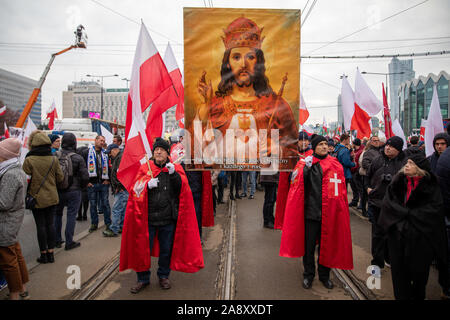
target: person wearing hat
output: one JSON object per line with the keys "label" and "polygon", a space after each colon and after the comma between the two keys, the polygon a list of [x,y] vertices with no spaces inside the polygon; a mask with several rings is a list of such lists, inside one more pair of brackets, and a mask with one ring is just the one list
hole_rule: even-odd
{"label": "person wearing hat", "polygon": [[325,137],[318,135],[313,135],[311,141],[313,155],[299,160],[292,174],[291,185],[288,196],[282,230],[280,248],[280,256],[289,257],[303,257],[303,288],[310,289],[314,278],[316,269],[315,258],[316,245],[319,245],[318,273],[319,279],[328,290],[334,286],[330,279],[330,268],[344,269],[348,270],[353,269],[352,242],[351,237],[349,209],[343,168],[337,159],[328,155],[328,142]]}
{"label": "person wearing hat", "polygon": [[406,163],[394,177],[388,187],[384,197],[378,222],[379,226],[387,233],[387,243],[389,250],[394,295],[397,300],[424,300],[426,295],[426,286],[432,261],[435,257],[439,261],[446,261],[446,242],[444,218],[442,209],[443,201],[436,176],[432,173],[430,165],[423,154],[415,153],[410,156]]}
{"label": "person wearing hat", "polygon": [[158,270],[159,285],[163,289],[171,289],[169,278],[171,270],[191,273],[199,271],[204,265],[200,238],[192,195],[185,173],[181,165],[172,163],[169,157],[169,143],[160,137],[153,142],[153,158],[141,166],[137,174],[135,184],[129,190],[130,196],[127,205],[122,237],[120,260],[120,271],[131,269],[137,272],[137,284],[130,289],[131,293],[137,294],[150,284],[150,271],[151,255],[155,256],[159,251]]}
{"label": "person wearing hat", "polygon": [[391,182],[393,178],[405,164],[407,160],[402,150],[403,146],[403,140],[397,136],[393,136],[387,140],[383,151],[372,162],[366,175],[366,183],[365,187],[368,194],[368,213],[372,226],[372,238],[371,243],[372,259],[371,264],[377,266],[381,269],[385,267],[385,262],[389,262],[388,251],[386,244],[386,235],[382,228],[377,223],[380,213],[382,202],[388,186]]}
{"label": "person wearing hat", "polygon": [[123,151],[119,145],[113,143],[108,146],[105,153],[109,156],[111,160],[110,181],[111,189],[115,200],[111,212],[111,224],[109,229],[103,231],[103,235],[106,237],[115,237],[122,232],[123,224],[125,215],[125,211],[129,195],[126,189],[118,179],[117,176],[117,172],[119,168],[123,153]]}
{"label": "person wearing hat", "polygon": [[4,275],[8,284],[9,294],[10,299],[28,298],[28,294],[25,284],[29,281],[29,277],[27,267],[21,251],[21,248],[18,237],[19,231],[22,224],[25,212],[26,177],[21,167],[19,160],[21,149],[21,144],[19,140],[14,138],[9,138],[0,142],[0,227],[2,231],[0,233],[0,270]]}
{"label": "person wearing hat", "polygon": [[332,156],[334,152],[335,146],[334,140],[331,138],[332,139],[328,139],[328,153],[331,157]]}
{"label": "person wearing hat", "polygon": [[25,173],[32,177],[27,192],[36,199],[36,204],[32,212],[36,223],[38,240],[41,256],[36,260],[40,263],[54,263],[54,249],[56,245],[55,218],[56,208],[59,202],[59,197],[57,189],[57,184],[61,183],[64,179],[64,175],[59,164],[58,160],[51,152],[51,142],[47,134],[38,129],[30,134],[28,141],[29,151],[26,156],[22,167]]}
{"label": "person wearing hat", "polygon": [[53,134],[48,134],[48,136],[51,142],[51,148],[52,154],[54,154],[60,149],[61,143],[61,137],[60,139],[59,135]]}
{"label": "person wearing hat", "polygon": [[[278,186],[276,198],[275,216],[274,223],[274,229],[282,229],[283,222],[284,218],[287,196],[289,192],[291,176],[292,172],[280,172],[279,175]],[[305,131],[300,131],[299,133],[297,146],[298,150],[298,154],[300,158],[305,158],[313,154],[313,151],[310,146],[310,139],[308,135]],[[275,204],[274,202],[272,206]]]}

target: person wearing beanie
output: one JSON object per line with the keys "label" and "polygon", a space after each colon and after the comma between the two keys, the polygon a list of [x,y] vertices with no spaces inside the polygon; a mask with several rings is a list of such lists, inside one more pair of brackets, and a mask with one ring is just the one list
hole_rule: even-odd
{"label": "person wearing beanie", "polygon": [[434,151],[432,155],[427,158],[431,165],[431,171],[436,174],[436,169],[437,163],[441,154],[447,149],[450,144],[450,136],[446,133],[442,132],[435,135],[433,142]]}
{"label": "person wearing beanie", "polygon": [[54,223],[56,208],[59,202],[59,197],[57,189],[57,184],[61,183],[64,179],[64,174],[63,174],[58,160],[51,152],[51,142],[48,136],[43,131],[36,130],[30,134],[28,142],[30,151],[26,155],[22,168],[27,175],[31,176],[31,180],[29,184],[28,193],[36,199],[36,204],[32,212],[36,223],[38,240],[41,256],[36,260],[40,263],[54,262],[54,250],[56,243],[55,227]]}
{"label": "person wearing beanie", "polygon": [[[292,172],[279,172],[278,185],[273,184],[271,189],[268,182],[265,183],[265,206],[264,215],[266,220],[264,225],[271,228],[273,224],[273,229],[281,229],[283,223],[287,197],[290,187],[290,183]],[[303,159],[313,154],[313,151],[310,146],[310,138],[305,131],[300,131],[298,139],[298,154],[300,159]],[[274,222],[270,221],[273,216],[271,208],[276,204],[275,209],[275,215]],[[272,195],[276,192],[276,199]]]}
{"label": "person wearing beanie", "polygon": [[153,143],[153,158],[139,168],[136,178],[136,182],[130,190],[122,235],[120,265],[120,272],[131,268],[137,272],[137,284],[130,289],[131,293],[136,294],[140,292],[150,284],[150,272],[151,254],[155,254],[153,246],[156,234],[158,236],[159,250],[158,269],[157,273],[160,287],[167,290],[171,288],[169,277],[171,270],[185,272],[196,272],[204,267],[203,255],[193,200],[186,175],[181,165],[172,163],[169,157],[169,144],[162,139],[158,138]]}
{"label": "person wearing beanie", "polygon": [[335,144],[333,139],[328,139],[328,154],[331,156],[333,156],[334,152]]}
{"label": "person wearing beanie", "polygon": [[[384,196],[378,223],[387,235],[387,243],[391,267],[392,280],[394,291],[394,295],[397,300],[424,300],[426,296],[426,287],[432,260],[436,259],[440,265],[446,265],[446,240],[444,218],[442,207],[443,201],[436,176],[431,171],[430,165],[422,153],[415,153],[409,157],[406,163],[393,178]],[[440,284],[448,289],[448,276],[445,280],[440,274]]]}
{"label": "person wearing beanie", "polygon": [[21,252],[21,248],[18,237],[25,213],[25,197],[27,185],[25,174],[22,169],[19,160],[21,149],[21,143],[18,139],[12,138],[8,138],[0,142],[0,228],[3,232],[0,232],[0,270],[4,275],[8,285],[10,300],[16,300],[20,297],[24,299],[29,298],[25,285],[29,280],[28,272],[25,260]]}
{"label": "person wearing beanie", "polygon": [[[310,289],[316,272],[315,253],[317,243],[319,247],[318,273],[319,279],[326,288],[331,290],[334,286],[330,279],[330,268],[347,269],[353,269],[352,247],[349,210],[347,202],[347,193],[345,185],[345,178],[343,168],[337,159],[328,155],[328,142],[325,137],[318,135],[312,137],[313,155],[299,160],[292,174],[291,181],[282,229],[280,248],[280,256],[289,257],[303,257],[303,288]],[[327,199],[326,205],[321,199]],[[328,230],[322,234],[322,229]]]}
{"label": "person wearing beanie", "polygon": [[359,199],[359,194],[354,186],[352,179],[352,174],[351,169],[357,166],[353,160],[350,143],[350,135],[345,133],[340,136],[340,143],[336,145],[334,152],[338,160],[344,168],[344,173],[346,180],[346,185],[348,190],[350,184],[352,188],[353,198],[351,203],[348,205],[353,206],[357,206]]}
{"label": "person wearing beanie", "polygon": [[378,221],[383,200],[388,186],[391,182],[393,178],[405,164],[407,160],[403,151],[403,140],[399,137],[395,136],[388,139],[382,152],[372,162],[366,175],[366,183],[365,187],[368,194],[368,213],[369,219],[372,224],[372,239],[371,243],[372,259],[371,264],[376,265],[381,269],[385,267],[385,262],[389,264],[389,256],[386,241],[386,235],[384,230],[379,226]]}
{"label": "person wearing beanie", "polygon": [[61,137],[60,139],[59,135],[53,134],[48,134],[49,138],[51,142],[51,149],[53,154],[54,154],[60,149],[61,143]]}

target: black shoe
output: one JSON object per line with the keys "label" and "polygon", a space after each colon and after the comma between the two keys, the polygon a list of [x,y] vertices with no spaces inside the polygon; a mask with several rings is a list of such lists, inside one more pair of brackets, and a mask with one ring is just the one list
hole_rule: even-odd
{"label": "black shoe", "polygon": [[241,198],[245,198],[248,196],[246,195],[248,194],[244,193],[240,195]]}
{"label": "black shoe", "polygon": [[310,289],[312,286],[312,281],[314,280],[306,278],[304,279],[302,284],[303,288],[308,289]]}
{"label": "black shoe", "polygon": [[222,200],[218,201],[218,204],[222,204],[226,203]]}
{"label": "black shoe", "polygon": [[99,210],[98,215],[103,215],[103,213],[104,212],[100,211]]}
{"label": "black shoe", "polygon": [[56,241],[55,247],[57,248],[61,248],[63,243],[65,243],[65,241]]}
{"label": "black shoe", "polygon": [[250,194],[249,199],[254,199],[254,197],[255,196],[251,195]]}
{"label": "black shoe", "polygon": [[82,221],[82,217],[80,216],[79,215],[76,219],[76,221]]}
{"label": "black shoe", "polygon": [[349,205],[349,207],[356,207],[357,206],[357,202],[353,202],[353,200]]}
{"label": "black shoe", "polygon": [[237,199],[242,199],[240,195],[239,197],[239,194],[236,194],[235,197]]}
{"label": "black shoe", "polygon": [[274,223],[272,222],[268,222],[270,223],[264,223],[264,226],[265,228],[274,229]]}
{"label": "black shoe", "polygon": [[83,216],[83,221],[86,221],[87,220],[87,216]]}
{"label": "black shoe", "polygon": [[45,253],[41,253],[41,255],[37,260],[37,262],[42,263],[40,264],[44,264],[48,263],[48,261],[47,254]]}
{"label": "black shoe", "polygon": [[47,262],[50,263],[54,263],[54,253],[52,252],[48,252],[46,253],[47,257]]}
{"label": "black shoe", "polygon": [[98,226],[93,224],[92,224],[89,230],[89,233],[96,231],[98,228]]}
{"label": "black shoe", "polygon": [[327,279],[329,280],[323,281],[321,281],[325,288],[329,289],[333,289],[334,288],[334,284],[330,281],[332,280]]}
{"label": "black shoe", "polygon": [[137,285],[131,288],[130,291],[132,294],[136,294],[143,290],[146,287],[151,283],[139,283],[141,282],[137,283]]}
{"label": "black shoe", "polygon": [[81,245],[80,242],[73,242],[70,244],[65,246],[65,250],[69,250],[79,247]]}
{"label": "black shoe", "polygon": [[231,194],[230,195],[230,200],[235,200],[234,196]]}

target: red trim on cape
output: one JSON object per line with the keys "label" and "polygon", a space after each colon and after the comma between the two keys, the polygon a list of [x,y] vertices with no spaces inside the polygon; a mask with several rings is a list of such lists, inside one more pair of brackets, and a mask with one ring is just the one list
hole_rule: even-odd
{"label": "red trim on cape", "polygon": [[[321,245],[320,250],[319,263],[327,267],[350,270],[353,269],[352,244],[347,194],[343,169],[339,162],[333,157],[329,156],[324,159],[320,160],[314,157],[312,163],[320,162],[323,171],[322,192],[322,212]],[[291,185],[287,201],[280,245],[280,256],[296,258],[304,256],[305,252],[304,241],[305,237],[304,210],[304,190],[303,169],[306,163],[302,158],[297,164],[293,173],[294,178]],[[341,180],[338,184],[338,195],[335,197],[335,184],[329,181],[334,178]]]}
{"label": "red trim on cape", "polygon": [[202,176],[202,227],[210,227],[214,226],[214,216],[213,199],[212,190],[211,171],[203,171]]}
{"label": "red trim on cape", "polygon": [[[147,184],[151,177],[148,173],[148,167],[145,163],[140,168],[136,178],[136,182],[130,193],[129,199],[127,205],[122,236],[120,259],[120,271],[131,269],[137,272],[146,271],[150,269],[151,263],[151,254],[158,257],[159,251],[159,244],[156,236],[154,240],[154,245],[150,255],[150,249],[148,225],[148,191]],[[204,267],[204,263],[200,237],[198,227],[192,194],[184,171],[180,164],[175,164],[175,170],[181,175],[182,185],[179,201],[179,207],[178,218],[174,237],[170,267],[174,271],[178,271],[190,273],[196,272]],[[157,177],[161,171],[166,171],[167,168],[160,169],[150,160],[153,176]]]}
{"label": "red trim on cape", "polygon": [[[288,196],[290,185],[289,176],[291,172],[280,172],[279,178],[277,195],[276,204],[275,218],[274,227],[276,229],[282,229],[284,218],[285,213],[286,203]],[[303,153],[299,153],[300,158],[304,158],[313,154],[313,150],[311,149]]]}

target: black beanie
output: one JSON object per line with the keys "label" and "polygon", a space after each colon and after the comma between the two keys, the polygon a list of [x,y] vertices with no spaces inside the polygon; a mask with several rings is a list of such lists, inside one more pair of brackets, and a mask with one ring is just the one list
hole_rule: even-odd
{"label": "black beanie", "polygon": [[60,136],[55,134],[48,134],[48,136],[52,144],[53,144],[54,141],[60,138]]}
{"label": "black beanie", "polygon": [[355,138],[353,141],[353,145],[357,146],[361,146],[361,140],[359,138]]}
{"label": "black beanie", "polygon": [[423,154],[424,153],[418,152],[410,155],[408,159],[412,160],[418,167],[425,171],[429,172],[431,171],[431,167],[430,163]]}
{"label": "black beanie", "polygon": [[152,153],[158,147],[160,147],[167,151],[167,152],[170,156],[170,148],[169,143],[165,140],[161,138],[157,137],[159,138],[156,138],[153,144]]}
{"label": "black beanie", "polygon": [[300,131],[299,133],[298,140],[309,140],[309,138],[308,134],[304,131]]}
{"label": "black beanie", "polygon": [[396,149],[400,152],[402,151],[403,146],[404,142],[403,141],[400,137],[396,136],[393,136],[386,141],[386,145],[389,145]]}
{"label": "black beanie", "polygon": [[317,146],[320,142],[324,141],[328,143],[328,141],[324,136],[320,135],[313,135],[311,138],[311,143],[312,149],[315,153],[315,150]]}

